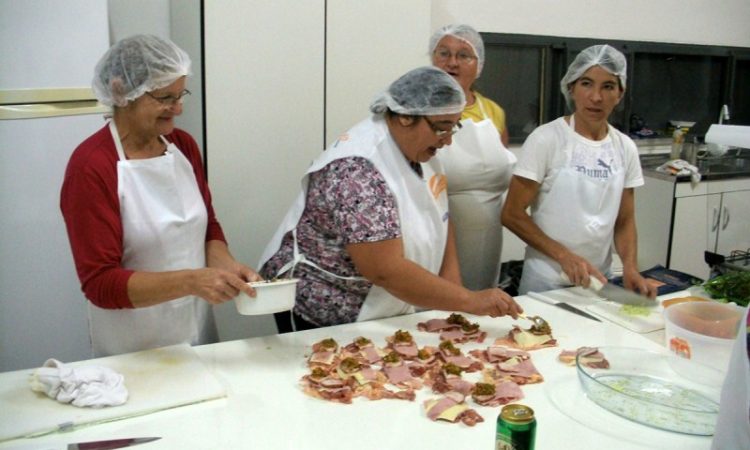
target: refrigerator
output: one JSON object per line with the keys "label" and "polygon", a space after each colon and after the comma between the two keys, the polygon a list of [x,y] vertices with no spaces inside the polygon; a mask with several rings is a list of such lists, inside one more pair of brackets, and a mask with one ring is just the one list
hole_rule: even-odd
{"label": "refrigerator", "polygon": [[85,297],[80,289],[59,205],[59,193],[68,159],[78,144],[105,124],[104,115],[107,109],[96,103],[90,88],[95,64],[109,46],[108,2],[103,0],[0,0],[0,159],[0,318],[0,372],[41,366],[50,357],[64,362],[91,358]]}

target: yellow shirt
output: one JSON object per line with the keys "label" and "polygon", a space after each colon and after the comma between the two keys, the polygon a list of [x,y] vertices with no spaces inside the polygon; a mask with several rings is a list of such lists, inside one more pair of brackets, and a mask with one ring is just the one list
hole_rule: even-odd
{"label": "yellow shirt", "polygon": [[[498,104],[475,91],[471,91],[475,94],[475,102],[471,106],[467,106],[462,113],[461,119],[471,119],[476,122],[480,122],[486,118],[482,113],[482,108],[487,116],[494,124],[500,134],[505,130],[506,126],[505,112]],[[479,105],[480,101],[483,104],[481,109]]]}

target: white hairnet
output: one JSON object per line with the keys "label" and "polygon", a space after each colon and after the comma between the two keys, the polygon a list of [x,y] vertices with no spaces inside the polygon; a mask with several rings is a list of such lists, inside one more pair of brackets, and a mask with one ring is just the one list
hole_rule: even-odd
{"label": "white hairnet", "polygon": [[483,41],[479,33],[471,26],[463,24],[453,24],[442,27],[435,32],[430,39],[429,46],[429,52],[431,56],[437,47],[441,39],[448,35],[455,37],[469,44],[477,58],[477,78],[480,75],[485,61],[485,54]]}
{"label": "white hairnet", "polygon": [[387,90],[377,95],[370,105],[371,113],[382,114],[389,110],[398,114],[423,116],[428,115],[454,114],[462,112],[466,102],[463,90],[454,78],[439,68],[428,66],[410,70],[391,84]]}
{"label": "white hairnet", "polygon": [[626,58],[621,52],[611,46],[606,45],[595,45],[587,48],[580,52],[568,68],[567,72],[562,79],[560,83],[560,88],[569,107],[572,107],[569,85],[577,80],[589,69],[594,66],[600,66],[611,74],[619,78],[621,88],[625,90],[627,75],[626,76],[627,67]]}
{"label": "white hairnet", "polygon": [[146,93],[167,86],[183,76],[190,75],[191,62],[189,56],[173,42],[150,35],[137,35],[120,40],[107,51],[96,65],[93,83],[93,90],[98,100],[105,105],[124,107],[128,102],[136,99]]}

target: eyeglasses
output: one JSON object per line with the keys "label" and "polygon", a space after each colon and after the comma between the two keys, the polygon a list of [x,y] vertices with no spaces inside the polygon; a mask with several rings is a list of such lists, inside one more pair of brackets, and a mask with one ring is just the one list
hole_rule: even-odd
{"label": "eyeglasses", "polygon": [[450,50],[444,48],[440,48],[435,50],[434,55],[435,59],[439,62],[444,63],[448,61],[455,55],[456,61],[461,64],[468,65],[479,59],[471,53],[464,51],[460,51],[454,54],[449,51]]}
{"label": "eyeglasses", "polygon": [[191,92],[185,88],[178,96],[169,95],[161,96],[155,96],[149,92],[146,92],[147,95],[157,101],[164,106],[171,107],[178,103],[182,103],[185,96],[191,95]]}
{"label": "eyeglasses", "polygon": [[426,117],[423,118],[427,123],[431,129],[438,138],[441,138],[454,135],[462,128],[462,123],[458,122],[452,126],[451,130],[446,130],[438,128],[435,123],[431,121]]}

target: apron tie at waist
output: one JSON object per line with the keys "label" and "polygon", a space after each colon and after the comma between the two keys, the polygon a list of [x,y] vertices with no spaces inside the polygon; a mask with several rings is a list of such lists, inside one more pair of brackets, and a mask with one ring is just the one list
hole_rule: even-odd
{"label": "apron tie at waist", "polygon": [[299,251],[296,229],[296,227],[292,229],[293,245],[293,258],[281,267],[277,273],[277,277],[279,277],[284,273],[291,270],[290,274],[290,278],[294,278],[294,269],[299,263],[308,265],[334,278],[349,281],[367,281],[366,278],[358,276],[341,276],[328,271],[318,266],[318,265],[306,258],[304,254]]}

